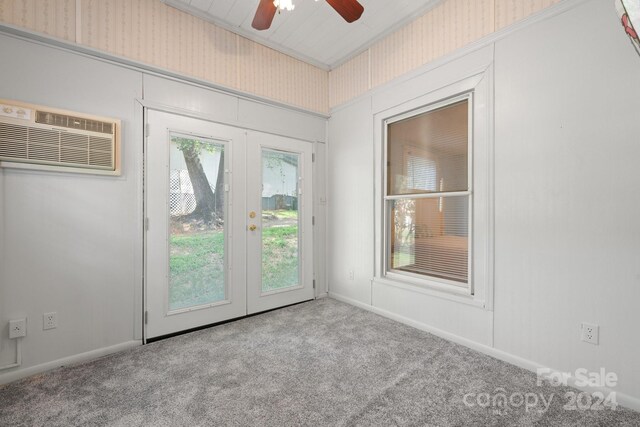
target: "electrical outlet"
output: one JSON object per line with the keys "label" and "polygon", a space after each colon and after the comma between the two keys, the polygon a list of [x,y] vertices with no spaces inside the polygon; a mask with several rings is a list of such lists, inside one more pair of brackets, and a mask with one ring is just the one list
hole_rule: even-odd
{"label": "electrical outlet", "polygon": [[350,271],[349,272],[349,280],[354,280],[354,271],[352,270]]}
{"label": "electrical outlet", "polygon": [[57,313],[55,312],[51,312],[49,313],[44,313],[43,316],[43,330],[46,330],[53,329],[57,328]]}
{"label": "electrical outlet", "polygon": [[582,323],[581,328],[581,340],[588,343],[596,345],[600,344],[599,343],[599,326],[594,324]]}
{"label": "electrical outlet", "polygon": [[9,323],[9,338],[12,339],[26,336],[26,319],[18,319],[16,320],[11,320]]}

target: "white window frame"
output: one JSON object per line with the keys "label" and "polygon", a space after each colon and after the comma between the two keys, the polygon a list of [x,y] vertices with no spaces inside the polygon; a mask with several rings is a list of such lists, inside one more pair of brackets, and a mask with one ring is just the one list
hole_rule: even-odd
{"label": "white window frame", "polygon": [[[374,282],[400,287],[461,302],[492,309],[493,281],[493,108],[492,66],[468,77],[380,112],[374,115],[374,137],[376,190],[375,195],[375,252],[376,260]],[[407,198],[407,196],[389,196],[387,184],[387,126],[395,122],[422,114],[467,99],[469,103],[469,125],[468,190],[460,192],[445,192],[446,196],[465,195],[469,196],[468,283],[463,285],[459,282],[413,273],[389,269],[390,246],[388,241],[390,224],[389,211],[390,200]],[[408,198],[443,197],[440,193],[408,195]]]}
{"label": "white window frame", "polygon": [[[386,277],[392,279],[401,281],[407,278],[425,281],[430,284],[452,286],[466,290],[469,294],[473,294],[472,266],[473,214],[473,92],[468,92],[436,103],[389,118],[384,121],[383,164],[388,165],[389,142],[387,132],[390,125],[450,106],[458,103],[466,101],[468,109],[468,117],[467,174],[468,179],[466,191],[437,191],[429,193],[412,193],[397,195],[388,195],[389,184],[388,167],[384,168],[383,174],[384,184],[384,202],[383,219],[385,226],[383,241],[384,250],[383,255],[383,263]],[[468,264],[467,282],[463,283],[434,276],[393,269],[390,264],[391,252],[391,219],[390,214],[392,202],[397,200],[435,198],[455,197],[458,196],[467,196],[469,213],[468,224]]]}

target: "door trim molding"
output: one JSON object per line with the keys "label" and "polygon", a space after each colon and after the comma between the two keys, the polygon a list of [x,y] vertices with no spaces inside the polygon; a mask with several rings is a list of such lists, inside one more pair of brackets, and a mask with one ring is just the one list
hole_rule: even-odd
{"label": "door trim molding", "polygon": [[310,143],[325,143],[322,141],[314,140],[280,133],[258,127],[252,126],[232,120],[217,119],[207,114],[198,112],[199,111],[185,109],[164,104],[153,101],[136,98],[136,101],[145,108],[161,112],[169,113],[197,119],[219,124],[235,127],[242,130],[249,131],[254,131],[282,137],[299,141]]}
{"label": "door trim molding", "polygon": [[[150,301],[149,295],[153,290],[153,286],[149,286],[150,281],[149,266],[149,232],[147,218],[154,219],[150,211],[149,198],[151,194],[149,186],[153,178],[148,175],[154,167],[150,164],[150,144],[149,137],[162,139],[167,137],[161,135],[157,132],[159,127],[165,131],[186,135],[195,135],[203,138],[216,140],[225,145],[225,162],[227,169],[232,172],[235,155],[231,147],[236,136],[242,135],[242,140],[246,141],[246,132],[243,128],[187,115],[146,107],[140,98],[135,100],[144,107],[143,160],[144,166],[141,171],[142,179],[142,190],[143,216],[142,220],[143,244],[143,299],[141,320],[144,345],[159,338],[185,331],[195,330],[201,326],[181,325],[187,328],[165,334],[160,331],[151,331],[157,335],[151,336],[149,325],[152,321],[157,323],[157,313],[161,312],[164,318],[186,314],[194,313],[193,315],[203,317],[196,312],[208,309],[218,308],[228,313],[214,318],[201,319],[195,323],[205,326],[240,317],[246,312],[246,301],[241,292],[238,296],[232,289],[234,281],[230,267],[233,263],[234,250],[229,242],[225,242],[225,252],[229,258],[225,264],[225,269],[227,277],[227,296],[225,300],[170,311],[166,299],[162,303],[162,311],[150,306],[155,300]],[[233,133],[234,139],[214,133],[187,130],[188,126],[174,126],[171,120],[179,120],[183,118],[200,122],[200,126],[212,126],[218,129],[226,128]],[[229,172],[228,183],[231,189],[226,196],[229,204],[226,209],[231,209],[232,200],[228,197],[234,197],[234,189],[238,184]],[[244,304],[245,310],[241,313],[233,308],[226,308],[234,304]],[[155,121],[152,114],[165,115],[166,123]],[[228,219],[228,227],[235,228],[235,220]],[[238,243],[240,251],[243,245]],[[158,225],[151,224],[152,229]],[[242,190],[239,190],[242,198]],[[163,179],[168,180],[168,176]]]}

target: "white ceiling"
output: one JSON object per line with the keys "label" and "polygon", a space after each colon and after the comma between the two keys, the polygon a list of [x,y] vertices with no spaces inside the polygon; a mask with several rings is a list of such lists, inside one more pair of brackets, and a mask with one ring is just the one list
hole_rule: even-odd
{"label": "white ceiling", "polygon": [[167,4],[204,19],[243,36],[324,69],[331,69],[360,52],[376,41],[426,12],[441,0],[359,0],[365,10],[361,18],[349,25],[326,1],[302,0],[293,0],[295,7],[293,11],[283,11],[275,16],[271,28],[263,31],[254,30],[251,25],[259,0],[162,0]]}

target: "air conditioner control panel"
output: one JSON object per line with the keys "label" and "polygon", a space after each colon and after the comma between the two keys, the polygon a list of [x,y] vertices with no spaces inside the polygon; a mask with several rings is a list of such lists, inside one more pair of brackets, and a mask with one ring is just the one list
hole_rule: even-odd
{"label": "air conditioner control panel", "polygon": [[24,107],[4,104],[0,104],[0,116],[9,117],[17,119],[27,120],[27,121],[31,120],[32,110]]}

